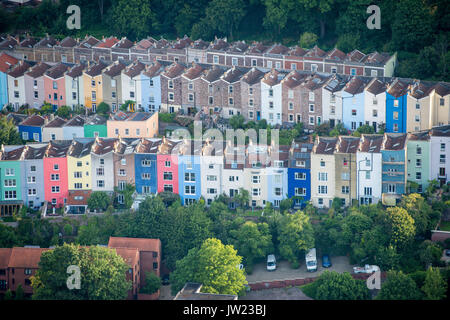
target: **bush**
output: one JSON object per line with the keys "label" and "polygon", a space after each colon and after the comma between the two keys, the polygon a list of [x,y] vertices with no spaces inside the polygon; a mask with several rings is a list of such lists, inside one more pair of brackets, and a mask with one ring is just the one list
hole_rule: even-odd
{"label": "bush", "polygon": [[146,272],[145,280],[145,284],[146,285],[141,288],[140,292],[146,294],[152,294],[156,292],[160,289],[161,285],[161,279],[155,274],[150,272]]}
{"label": "bush", "polygon": [[308,49],[313,47],[316,43],[317,45],[318,37],[316,34],[310,32],[306,32],[301,35],[299,43],[300,47]]}
{"label": "bush", "polygon": [[293,261],[295,262],[291,263],[291,268],[294,269],[298,269],[300,267],[300,263],[297,261]]}
{"label": "bush", "polygon": [[159,113],[158,117],[161,122],[171,123],[175,122],[175,114],[173,113]]}

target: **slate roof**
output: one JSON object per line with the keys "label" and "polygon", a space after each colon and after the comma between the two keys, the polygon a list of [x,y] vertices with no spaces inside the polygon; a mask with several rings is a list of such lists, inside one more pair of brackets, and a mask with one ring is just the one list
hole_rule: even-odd
{"label": "slate roof", "polygon": [[94,114],[85,121],[85,125],[106,125],[107,119],[107,118],[100,116],[101,115]]}
{"label": "slate roof", "polygon": [[339,136],[339,139],[336,148],[335,152],[342,153],[356,153],[357,150],[360,143],[360,139],[359,137],[347,136]]}
{"label": "slate roof", "polygon": [[344,91],[353,95],[359,94],[359,93],[363,92],[364,89],[366,84],[364,80],[362,78],[355,76],[346,84]]}
{"label": "slate roof", "polygon": [[104,39],[103,39],[98,43],[94,46],[97,48],[110,48],[114,46],[115,44],[119,42],[119,41],[116,37],[112,36],[111,37]]}
{"label": "slate roof", "polygon": [[63,126],[66,122],[67,121],[63,119],[58,116],[56,116],[54,120],[51,121],[45,125],[43,126],[46,128],[59,128]]}
{"label": "slate roof", "polygon": [[166,67],[165,71],[162,74],[171,79],[178,77],[182,75],[185,69],[185,68],[183,65],[176,62],[174,62],[174,63],[167,67]]}
{"label": "slate roof", "polygon": [[359,151],[361,152],[380,153],[384,138],[384,136],[383,135],[371,134],[362,134],[361,137],[361,141],[359,147]]}
{"label": "slate roof", "polygon": [[90,154],[91,148],[93,144],[96,141],[93,139],[83,139],[83,141],[79,140],[73,140],[71,145],[68,151],[67,155],[72,157],[79,158],[83,157]]}
{"label": "slate roof", "polygon": [[67,127],[77,127],[84,126],[85,122],[85,118],[84,117],[80,115],[77,115],[72,118],[73,119],[68,120],[66,124],[64,125]]}
{"label": "slate roof", "polygon": [[406,133],[385,133],[384,135],[384,139],[383,143],[382,150],[389,150],[391,151],[402,150],[404,149],[407,135]]}
{"label": "slate roof", "polygon": [[66,74],[68,76],[73,77],[71,78],[76,78],[82,76],[84,69],[85,71],[86,65],[82,64],[77,64],[70,68]]}
{"label": "slate roof", "polygon": [[92,36],[87,36],[86,34],[86,38],[80,43],[78,47],[83,48],[91,48],[93,47],[101,41]]}
{"label": "slate roof", "polygon": [[62,47],[69,48],[71,48],[77,46],[78,42],[74,39],[71,37],[69,36],[65,38],[58,44]]}
{"label": "slate roof", "polygon": [[246,82],[247,84],[252,85],[260,82],[260,80],[264,77],[265,73],[260,70],[256,68],[251,68],[242,78],[242,80]]}
{"label": "slate roof", "polygon": [[145,68],[145,64],[139,61],[137,61],[127,67],[124,72],[124,74],[125,74],[131,78],[133,78],[139,75]]}
{"label": "slate roof", "polygon": [[277,70],[273,69],[270,72],[266,73],[261,81],[270,86],[274,86],[280,83],[281,79],[282,80],[280,76],[279,78],[280,73]]}
{"label": "slate roof", "polygon": [[380,81],[378,78],[374,78],[373,80],[369,82],[369,83],[365,89],[366,90],[374,95],[377,95],[386,91],[387,86],[385,82],[384,81]]}
{"label": "slate roof", "polygon": [[39,62],[39,63],[32,67],[32,69],[28,72],[25,74],[35,79],[44,75],[44,74],[50,67],[51,66],[47,64],[42,62]]}
{"label": "slate roof", "polygon": [[88,69],[85,73],[90,76],[93,77],[100,75],[104,69],[108,66],[107,64],[101,61],[99,61],[99,62],[89,68]]}
{"label": "slate roof", "polygon": [[222,75],[222,79],[227,82],[230,83],[238,82],[245,73],[244,69],[233,67],[229,69]]}
{"label": "slate roof", "polygon": [[116,61],[111,65],[107,67],[103,73],[111,77],[115,77],[121,74],[122,70],[126,68],[126,65],[119,61]]}
{"label": "slate roof", "polygon": [[183,75],[184,77],[190,79],[188,80],[193,80],[201,76],[205,71],[205,69],[200,65],[196,63],[193,63],[191,67],[186,70]]}
{"label": "slate roof", "polygon": [[69,68],[70,67],[65,64],[61,63],[58,63],[58,64],[54,66],[47,70],[47,71],[45,74],[49,77],[53,79],[57,79],[63,77],[65,73]]}
{"label": "slate roof", "polygon": [[72,142],[71,140],[55,141],[53,141],[53,140],[49,142],[45,153],[45,157],[54,158],[65,158],[70,147]]}
{"label": "slate roof", "polygon": [[443,125],[445,126],[441,126],[433,127],[430,131],[430,135],[435,136],[446,137],[450,137],[450,125]]}
{"label": "slate roof", "polygon": [[14,68],[7,73],[10,77],[17,78],[23,76],[31,67],[31,65],[26,62],[24,62],[21,60],[17,65],[13,67]]}
{"label": "slate roof", "polygon": [[42,116],[38,115],[35,114],[30,116],[21,123],[21,125],[28,126],[42,126],[45,124],[45,120]]}
{"label": "slate roof", "polygon": [[317,142],[313,148],[313,152],[317,154],[326,154],[331,155],[329,154],[334,154],[335,149],[338,142],[338,138],[334,137],[318,137]]}

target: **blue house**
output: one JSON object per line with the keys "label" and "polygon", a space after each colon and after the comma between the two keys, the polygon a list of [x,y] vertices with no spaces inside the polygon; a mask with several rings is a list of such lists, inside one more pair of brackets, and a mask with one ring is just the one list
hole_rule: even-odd
{"label": "blue house", "polygon": [[157,155],[158,147],[159,143],[151,140],[145,139],[141,139],[136,148],[135,159],[135,184],[136,192],[140,194],[157,194]]}
{"label": "blue house", "polygon": [[293,141],[293,142],[289,151],[289,163],[287,172],[288,188],[288,198],[294,198],[294,207],[301,207],[308,201],[311,199],[311,152],[314,144],[309,143],[300,143]]}
{"label": "blue house", "polygon": [[401,196],[406,192],[406,142],[407,134],[399,133],[385,133],[381,150],[382,158],[382,200],[384,205],[396,205],[401,200]]}
{"label": "blue house", "polygon": [[343,111],[342,120],[345,128],[349,130],[355,131],[356,129],[364,124],[364,90],[366,83],[365,81],[358,77],[353,77],[346,85],[342,93],[343,107]]}
{"label": "blue house", "polygon": [[7,72],[8,72],[10,68],[18,63],[17,59],[4,53],[3,52],[0,56],[0,109],[1,111],[3,107],[9,103],[8,98],[8,83]]}
{"label": "blue house", "polygon": [[400,81],[399,79],[395,79],[388,87],[388,89],[386,92],[386,132],[403,133],[407,132],[407,103],[408,83]]}
{"label": "blue house", "polygon": [[156,62],[146,68],[145,71],[141,73],[142,103],[142,108],[147,112],[156,112],[160,110],[161,102],[161,89],[160,72],[164,71],[164,67],[158,62]]}
{"label": "blue house", "polygon": [[201,195],[201,150],[202,144],[190,143],[192,142],[186,140],[176,146],[172,152],[178,154],[178,182],[179,186],[178,188],[181,199],[181,203],[184,205],[188,205],[200,199]]}
{"label": "blue house", "polygon": [[26,141],[31,140],[39,142],[42,142],[42,129],[46,122],[44,118],[38,115],[32,115],[19,124],[18,129],[22,139]]}

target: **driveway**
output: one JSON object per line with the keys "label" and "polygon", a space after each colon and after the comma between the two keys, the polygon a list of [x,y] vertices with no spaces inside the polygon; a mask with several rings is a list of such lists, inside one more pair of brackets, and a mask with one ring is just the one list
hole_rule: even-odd
{"label": "driveway", "polygon": [[338,256],[336,257],[331,257],[332,267],[328,268],[322,268],[322,258],[318,258],[318,270],[315,272],[307,272],[305,263],[303,260],[299,269],[292,269],[287,261],[277,261],[277,269],[274,271],[266,271],[266,263],[261,263],[254,266],[252,275],[247,275],[247,281],[250,283],[254,283],[267,281],[299,279],[317,277],[326,270],[341,272],[346,272],[353,273],[353,265],[350,265],[348,256]]}

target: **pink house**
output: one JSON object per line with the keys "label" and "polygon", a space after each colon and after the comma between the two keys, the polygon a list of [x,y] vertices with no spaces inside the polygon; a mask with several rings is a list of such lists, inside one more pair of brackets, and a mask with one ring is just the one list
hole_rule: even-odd
{"label": "pink house", "polygon": [[53,105],[53,109],[56,110],[60,107],[66,104],[66,99],[65,76],[64,78],[65,73],[69,68],[67,65],[60,63],[48,69],[44,76],[44,97],[45,101]]}
{"label": "pink house", "polygon": [[68,180],[67,159],[66,157],[71,141],[62,141],[59,143],[55,143],[54,141],[50,141],[43,160],[44,164],[44,178],[45,200],[49,202],[49,208],[53,206],[58,208],[63,206],[66,202],[68,197]]}
{"label": "pink house", "polygon": [[158,147],[157,160],[157,193],[167,191],[179,194],[178,177],[178,158],[176,154],[172,154],[172,150],[179,142],[172,141],[163,137],[161,143]]}

